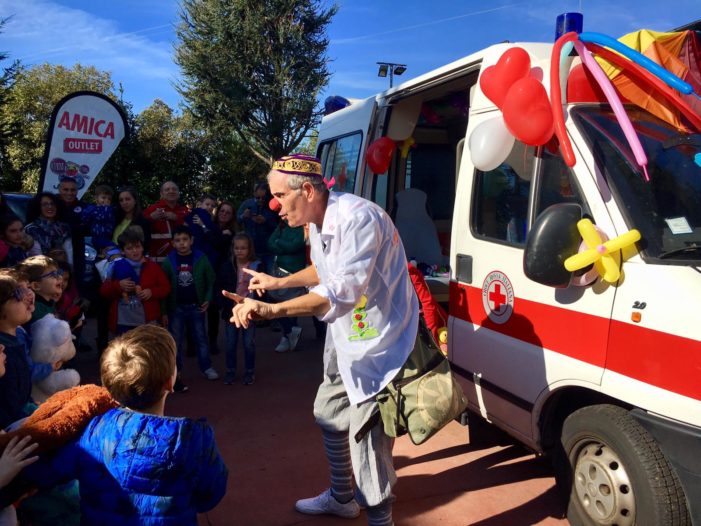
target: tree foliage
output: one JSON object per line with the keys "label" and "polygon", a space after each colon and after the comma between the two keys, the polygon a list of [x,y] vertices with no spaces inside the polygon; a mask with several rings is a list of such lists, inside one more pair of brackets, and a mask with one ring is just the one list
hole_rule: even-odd
{"label": "tree foliage", "polygon": [[[11,90],[13,86],[15,78],[20,66],[17,60],[8,65],[0,68],[0,108],[6,106],[9,102],[11,95]],[[0,119],[0,173],[4,173],[8,164],[6,155],[7,145],[10,139],[16,131],[10,122],[5,122]],[[6,52],[0,52],[0,62],[5,62],[10,57]],[[0,31],[1,33],[7,19],[0,19]]]}
{"label": "tree foliage", "polygon": [[[137,188],[140,201],[145,205],[158,199],[160,184],[171,179],[180,186],[183,201],[192,205],[202,192],[212,192],[216,197],[237,203],[251,194],[254,182],[264,176],[268,168],[226,127],[211,126],[206,130],[188,109],[179,114],[158,98],[137,116],[130,103],[122,101],[121,93],[117,103],[125,113],[130,131],[98,175],[95,184],[108,184],[115,188],[129,184]],[[112,81],[109,73],[78,65],[69,68],[45,64],[31,68],[18,70],[11,84],[8,80],[7,90],[3,91],[2,78],[0,74],[0,155],[2,174],[2,190],[35,193],[37,189],[50,117],[55,105],[66,95],[74,91],[89,90],[105,94],[115,100]],[[2,130],[12,130],[5,137]]]}
{"label": "tree foliage", "polygon": [[75,91],[84,90],[95,91],[116,100],[113,84],[109,73],[100,71],[91,66],[85,67],[77,64],[71,68],[46,64],[29,69],[21,68],[16,73],[13,84],[6,103],[0,106],[0,122],[13,131],[4,148],[7,163],[3,168],[3,188],[31,192],[35,192],[38,185],[47,132],[51,115],[55,105],[65,96]]}
{"label": "tree foliage", "polygon": [[184,81],[179,88],[195,115],[211,129],[229,131],[246,144],[257,157],[270,165],[273,159],[293,151],[307,134],[308,130],[318,124],[320,117],[316,102],[318,93],[328,83],[326,29],[337,9],[335,5],[325,10],[317,0],[183,0],[181,18],[177,31],[180,40],[175,59],[182,69]]}

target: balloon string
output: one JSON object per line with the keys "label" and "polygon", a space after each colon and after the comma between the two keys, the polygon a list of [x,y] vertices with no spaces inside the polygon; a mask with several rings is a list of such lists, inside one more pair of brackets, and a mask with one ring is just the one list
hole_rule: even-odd
{"label": "balloon string", "polygon": [[644,178],[646,182],[650,182],[649,174],[648,173],[647,169],[647,165],[644,165],[642,166],[644,174]]}
{"label": "balloon string", "polygon": [[701,96],[698,94],[694,92],[692,92],[692,96],[693,94],[697,99],[701,100]]}

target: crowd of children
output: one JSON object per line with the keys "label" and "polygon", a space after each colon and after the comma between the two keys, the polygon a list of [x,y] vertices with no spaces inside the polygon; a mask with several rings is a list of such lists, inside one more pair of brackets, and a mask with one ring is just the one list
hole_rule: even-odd
{"label": "crowd of children", "polygon": [[[0,456],[0,526],[18,523],[13,507],[2,489],[21,472],[24,482],[40,490],[78,479],[82,524],[135,524],[147,516],[150,524],[196,524],[195,515],[216,505],[225,493],[227,472],[215,445],[212,430],[202,422],[163,416],[167,394],[189,390],[182,378],[185,352],[194,347],[200,372],[209,380],[219,379],[210,355],[217,353],[217,336],[222,323],[225,328],[225,385],[235,383],[239,369],[243,386],[255,383],[255,326],[237,328],[228,322],[232,305],[218,290],[227,289],[246,297],[251,276],[244,271],[295,271],[305,264],[304,232],[290,232],[267,206],[270,195],[265,184],[257,185],[254,196],[237,209],[206,194],[190,209],[180,204],[178,186],[170,180],[161,186],[161,200],[141,211],[134,188],[120,188],[115,195],[107,185],[95,186],[92,205],[78,200],[74,180],[61,180],[58,193],[41,192],[29,204],[26,224],[9,210],[0,192],[0,434],[17,428],[38,408],[32,397],[32,385],[64,367],[63,362],[33,363],[31,356],[33,323],[49,315],[65,321],[78,343],[88,311],[98,318],[98,356],[101,352],[101,381],[121,407],[93,419],[81,437],[51,456],[36,457],[31,439],[12,439]],[[294,350],[301,331],[294,319],[283,320],[280,351]],[[87,238],[99,254],[94,272],[75,250]],[[99,285],[86,291],[87,273],[92,272]],[[243,369],[237,368],[239,341],[243,350]]]}

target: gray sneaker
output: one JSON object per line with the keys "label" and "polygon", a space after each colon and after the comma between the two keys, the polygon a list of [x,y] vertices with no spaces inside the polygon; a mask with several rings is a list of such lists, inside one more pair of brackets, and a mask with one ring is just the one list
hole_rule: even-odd
{"label": "gray sneaker", "polygon": [[218,373],[211,367],[204,371],[203,370],[203,375],[209,380],[217,380],[219,377]]}
{"label": "gray sneaker", "polygon": [[335,515],[344,518],[352,519],[358,517],[360,513],[360,508],[357,502],[353,499],[346,503],[341,503],[332,496],[330,488],[315,497],[298,500],[295,505],[295,509],[299,512],[310,515],[317,515],[324,514]]}
{"label": "gray sneaker", "polygon": [[290,332],[287,336],[289,341],[289,350],[294,351],[297,345],[301,335],[302,327],[296,326],[291,328]]}

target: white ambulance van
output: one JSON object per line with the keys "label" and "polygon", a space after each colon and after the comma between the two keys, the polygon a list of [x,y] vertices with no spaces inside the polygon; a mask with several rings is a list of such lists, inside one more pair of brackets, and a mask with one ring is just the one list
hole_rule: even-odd
{"label": "white ambulance van", "polygon": [[[434,267],[437,275],[428,280],[435,297],[449,308],[449,359],[469,399],[470,418],[485,418],[537,452],[553,455],[558,482],[569,494],[568,517],[573,525],[701,525],[701,134],[685,134],[635,106],[626,107],[648,157],[649,182],[642,177],[611,107],[600,103],[573,103],[565,105],[566,127],[578,161],[569,169],[556,147],[532,147],[517,141],[503,164],[487,173],[474,167],[468,141],[477,126],[501,113],[479,89],[480,74],[514,44],[530,54],[532,73],[548,80],[552,44],[504,43],[490,47],[324,117],[320,129],[318,151],[327,178],[336,177],[336,190],[356,193],[381,205],[394,219],[409,258]],[[584,279],[563,270],[563,260],[577,252],[581,240],[575,224],[587,216],[610,239],[635,228],[642,236],[636,247],[616,256],[621,269],[621,278],[613,285],[598,279],[586,286],[575,286]],[[395,139],[398,146],[385,173],[373,173],[366,160],[367,148],[382,136]],[[575,68],[580,59],[573,57],[567,67]]]}

